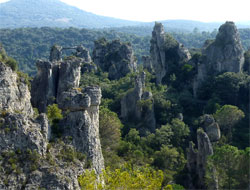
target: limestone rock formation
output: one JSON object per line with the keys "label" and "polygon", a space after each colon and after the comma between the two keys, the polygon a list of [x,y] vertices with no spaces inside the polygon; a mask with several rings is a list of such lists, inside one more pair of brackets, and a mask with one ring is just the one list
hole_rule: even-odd
{"label": "limestone rock formation", "polygon": [[183,45],[178,43],[176,40],[171,38],[165,34],[163,25],[160,23],[158,23],[156,21],[152,34],[150,52],[153,67],[155,71],[156,75],[156,80],[157,84],[161,84],[163,79],[167,73],[170,64],[178,64],[182,62],[188,61],[191,57],[191,56],[188,50]]}
{"label": "limestone rock formation", "polygon": [[205,133],[202,129],[198,129],[197,132],[197,144],[198,148],[197,152],[194,148],[194,143],[190,142],[188,151],[187,152],[187,168],[189,172],[188,178],[189,182],[188,187],[189,185],[189,189],[209,189],[218,190],[218,181],[216,177],[215,176],[215,172],[214,168],[212,172],[213,178],[213,183],[210,187],[206,187],[205,180],[205,175],[207,167],[206,168],[207,162],[207,157],[211,155],[213,155],[213,148],[209,138],[206,132]]}
{"label": "limestone rock formation", "polygon": [[10,67],[6,66],[4,63],[0,62],[0,110],[8,112],[17,113],[22,113],[26,115],[33,115],[33,110],[30,101],[30,93],[27,85],[23,82],[24,80],[22,77],[17,75],[17,73],[13,72]]}
{"label": "limestone rock formation", "polygon": [[104,72],[108,72],[109,73],[109,77],[111,80],[118,79],[122,77],[123,77],[130,72],[132,72],[136,71],[137,67],[136,59],[135,58],[134,53],[130,44],[126,43],[122,43],[121,41],[117,40],[115,40],[111,42],[106,41],[105,39],[100,39],[102,40],[95,41],[95,46],[93,52],[93,60],[95,64],[101,68]]}
{"label": "limestone rock formation", "polygon": [[[18,190],[49,189],[56,190],[60,189],[69,190],[80,190],[77,178],[83,173],[86,167],[91,167],[86,164],[90,161],[97,174],[101,172],[104,167],[104,163],[99,136],[99,107],[101,100],[101,89],[98,87],[87,87],[83,89],[79,88],[80,73],[82,58],[74,58],[63,61],[57,60],[52,62],[48,61],[38,61],[37,64],[39,71],[32,85],[32,91],[33,95],[41,97],[33,99],[38,106],[40,103],[40,112],[43,112],[48,104],[56,102],[64,112],[64,119],[58,123],[58,127],[63,130],[62,138],[58,139],[56,138],[49,142],[54,135],[51,131],[51,127],[46,115],[42,113],[39,115],[35,114],[31,105],[28,87],[23,79],[4,64],[0,62],[0,75],[1,79],[0,90],[0,182],[0,189],[7,190],[17,189]],[[54,96],[53,100],[50,100],[50,96]]]}
{"label": "limestone rock formation", "polygon": [[53,46],[52,47],[50,53],[49,61],[53,62],[56,61],[61,61],[62,51],[63,48],[61,46],[55,45]]}
{"label": "limestone rock formation", "polygon": [[221,136],[221,134],[219,126],[217,122],[216,123],[212,115],[210,115],[206,114],[201,117],[201,126],[205,131],[209,137],[210,141],[213,142],[219,141],[219,140]]}
{"label": "limestone rock formation", "polygon": [[151,57],[149,56],[142,56],[143,68],[147,70],[148,72],[153,73],[154,73],[154,69],[152,63]]}
{"label": "limestone rock formation", "polygon": [[31,95],[32,95],[31,100],[33,106],[37,108],[38,108],[39,112],[44,113],[46,112],[46,109],[47,105],[54,103],[55,101],[57,89],[56,82],[57,84],[58,72],[59,66],[57,62],[53,62],[38,60],[36,64],[37,68],[37,74],[33,80],[32,82]]}
{"label": "limestone rock formation", "polygon": [[42,112],[47,106],[51,102],[49,98],[50,96],[54,97],[54,102],[58,104],[58,107],[67,113],[64,119],[59,124],[64,131],[64,136],[71,136],[73,140],[73,145],[76,149],[76,150],[86,154],[92,160],[93,166],[97,173],[100,173],[104,166],[104,162],[102,154],[99,136],[99,107],[101,99],[101,91],[99,87],[87,87],[83,89],[79,89],[79,85],[81,74],[81,66],[84,62],[83,58],[72,57],[63,61],[51,62],[42,61],[38,66],[45,64],[40,70],[34,80],[32,87],[32,91],[35,97],[39,92],[44,101],[34,98],[33,102],[42,107],[39,111]]}
{"label": "limestone rock formation", "polygon": [[216,37],[215,41],[210,44],[203,50],[203,54],[205,55],[206,59],[205,64],[209,67],[211,67],[214,71],[219,72],[241,72],[244,61],[244,52],[240,39],[238,31],[234,23],[232,22],[226,22],[226,23],[220,26],[219,31]]}
{"label": "limestone rock formation", "polygon": [[219,31],[214,41],[209,40],[205,42],[202,52],[202,60],[197,65],[197,74],[194,80],[193,85],[193,90],[194,96],[197,96],[197,90],[200,86],[204,80],[206,80],[207,76],[214,75],[221,72],[241,72],[243,68],[244,60],[244,50],[242,46],[237,28],[233,22],[227,22],[219,27]]}
{"label": "limestone rock formation", "polygon": [[[149,130],[150,132],[154,132],[156,123],[155,119],[154,110],[154,103],[153,97],[151,92],[147,91],[145,91],[145,86],[146,74],[147,73],[143,72],[141,74],[136,77],[135,84],[135,88],[131,91],[126,94],[121,100],[121,118],[125,120],[131,119],[139,123],[141,122],[143,129],[141,130]],[[141,131],[142,133],[145,131]]]}
{"label": "limestone rock formation", "polygon": [[91,63],[92,61],[91,57],[90,56],[89,51],[83,46],[81,45],[76,47],[76,51],[74,55],[77,57],[82,58],[85,63]]}

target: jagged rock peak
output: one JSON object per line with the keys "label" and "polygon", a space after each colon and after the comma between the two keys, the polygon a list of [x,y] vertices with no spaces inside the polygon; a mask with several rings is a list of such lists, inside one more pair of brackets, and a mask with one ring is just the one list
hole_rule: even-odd
{"label": "jagged rock peak", "polygon": [[130,43],[124,43],[119,40],[115,40],[111,42],[109,42],[105,39],[100,39],[96,41],[95,42],[95,46],[93,52],[93,59],[94,63],[98,66],[104,71],[109,73],[109,77],[111,80],[118,79],[125,76],[129,73],[131,72],[135,72],[137,68],[136,57],[135,59],[134,53],[132,47]]}
{"label": "jagged rock peak", "polygon": [[232,22],[226,22],[226,23],[220,26],[219,31],[214,42],[210,43],[203,51],[204,56],[205,55],[206,59],[205,64],[215,71],[216,72],[240,72],[242,69],[244,62],[244,50],[241,43],[238,31],[234,23]]}
{"label": "jagged rock peak", "polygon": [[162,24],[156,22],[154,28],[152,32],[152,37],[150,42],[151,44],[150,49],[150,53],[152,65],[156,75],[156,83],[161,85],[162,81],[162,80],[169,71],[169,65],[173,65],[171,64],[177,65],[183,62],[184,62],[188,61],[191,57],[191,56],[188,50],[181,44],[177,42],[174,38],[169,35],[165,35],[164,28]]}

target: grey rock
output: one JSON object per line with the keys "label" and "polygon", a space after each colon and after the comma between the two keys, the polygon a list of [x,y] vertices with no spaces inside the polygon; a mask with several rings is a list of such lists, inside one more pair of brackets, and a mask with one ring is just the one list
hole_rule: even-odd
{"label": "grey rock", "polygon": [[36,64],[37,68],[37,74],[33,80],[32,82],[31,91],[32,98],[31,99],[32,105],[37,108],[38,108],[39,112],[45,113],[46,111],[46,107],[50,104],[54,103],[56,98],[57,86],[58,77],[59,65],[57,62],[52,63],[48,61],[37,60]]}
{"label": "grey rock", "polygon": [[206,57],[206,64],[213,68],[215,71],[220,72],[224,71],[225,72],[241,72],[244,61],[244,52],[240,39],[238,31],[234,23],[232,22],[226,22],[226,23],[220,26],[219,31],[214,42],[209,45],[208,46],[208,47],[204,49],[203,53]]}
{"label": "grey rock", "polygon": [[90,104],[81,111],[70,110],[66,117],[62,122],[62,126],[66,126],[65,130],[65,134],[69,135],[73,137],[73,143],[77,150],[81,152],[87,152],[92,161],[93,167],[99,175],[104,167],[104,160],[102,154],[100,141],[99,136],[99,108],[101,97],[101,91],[99,87],[88,87],[83,90],[88,96],[90,100]]}
{"label": "grey rock", "polygon": [[49,135],[50,127],[48,124],[48,120],[46,116],[45,115],[41,115],[38,120],[33,120],[26,117],[22,114],[14,114],[10,113],[2,119],[4,119],[2,126],[4,126],[4,130],[0,130],[0,152],[19,149],[24,150],[28,148],[35,150],[41,155],[45,155],[49,138]]}
{"label": "grey rock", "polygon": [[211,115],[206,114],[201,117],[201,126],[205,131],[209,137],[210,141],[213,142],[219,141],[219,140],[221,136],[220,128],[217,122],[216,123],[212,115]]}
{"label": "grey rock", "polygon": [[213,180],[212,184],[208,187],[206,186],[205,179],[205,174],[207,169],[207,160],[208,156],[213,155],[213,148],[209,138],[207,134],[202,129],[198,129],[197,132],[197,142],[198,150],[194,150],[194,143],[190,142],[188,151],[187,152],[187,168],[189,172],[188,173],[188,183],[189,189],[209,189],[218,190],[218,181],[216,177],[215,172],[216,172],[214,168],[213,167],[211,173],[212,171]]}
{"label": "grey rock", "polygon": [[164,31],[164,28],[162,24],[156,22],[152,33],[152,37],[150,43],[151,43],[150,50],[150,54],[153,67],[154,72],[155,70],[156,78],[156,82],[157,84],[161,84],[163,79],[167,73],[170,64],[177,64],[188,61],[191,57],[191,56],[188,50],[181,44],[176,41],[174,42],[176,43],[169,42]]}
{"label": "grey rock", "polygon": [[4,63],[0,62],[0,110],[12,113],[22,113],[26,115],[33,115],[33,110],[30,101],[30,97],[31,99],[30,93],[28,87],[15,72],[12,71],[10,67],[6,66]]}
{"label": "grey rock", "polygon": [[52,47],[50,53],[49,61],[53,62],[60,61],[61,61],[62,51],[63,48],[61,46],[55,45],[53,46]]}
{"label": "grey rock", "polygon": [[90,56],[89,51],[83,46],[77,46],[76,49],[76,53],[74,55],[77,57],[82,58],[84,63],[91,63],[92,61],[91,57]]}
{"label": "grey rock", "polygon": [[[132,119],[137,122],[138,125],[142,124],[142,128],[144,128],[140,130],[149,130],[150,132],[154,132],[156,124],[154,110],[154,102],[153,97],[151,92],[145,91],[145,86],[146,74],[147,73],[143,72],[135,78],[135,86],[133,90],[128,92],[125,95],[121,100],[121,117],[123,120],[127,120]],[[150,101],[150,103],[149,107],[142,106],[144,105],[141,103],[145,101]],[[144,133],[143,131],[140,132]]]}
{"label": "grey rock", "polygon": [[71,58],[73,59],[69,59],[60,63],[59,75],[57,93],[57,98],[60,98],[61,93],[65,91],[68,91],[72,89],[80,87],[79,86],[79,85],[81,74],[81,68],[82,60],[77,58]]}
{"label": "grey rock", "polygon": [[214,41],[209,40],[205,42],[202,52],[203,56],[202,62],[197,65],[197,74],[194,80],[193,85],[194,96],[197,97],[197,90],[201,85],[202,83],[208,76],[217,74],[223,72],[233,72],[237,73],[242,71],[244,62],[244,50],[242,46],[238,31],[234,23],[232,22],[227,22],[219,27],[219,31]]}
{"label": "grey rock", "polygon": [[151,57],[149,56],[142,56],[143,68],[147,70],[148,72],[153,73],[154,73],[154,69],[152,63]]}
{"label": "grey rock", "polygon": [[93,52],[93,60],[95,64],[101,68],[104,72],[108,72],[109,73],[109,77],[111,80],[118,79],[125,76],[129,73],[132,72],[136,71],[137,67],[136,59],[135,58],[134,53],[130,44],[120,42],[119,40],[115,40],[111,42],[109,42],[104,39],[102,40],[95,41],[95,46]]}

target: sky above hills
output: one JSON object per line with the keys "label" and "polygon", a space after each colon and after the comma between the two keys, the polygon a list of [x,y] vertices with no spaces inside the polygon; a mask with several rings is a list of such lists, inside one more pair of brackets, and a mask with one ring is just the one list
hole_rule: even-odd
{"label": "sky above hills", "polygon": [[[125,0],[80,0],[60,0],[66,3],[77,7],[83,10],[104,16],[108,16],[122,19],[147,22],[150,21],[162,20],[177,19],[194,20],[206,22],[223,22],[228,20],[233,21],[249,21],[250,19],[249,6],[250,8],[250,0],[239,0],[235,1],[225,0]],[[8,0],[0,0],[0,2],[5,2]]]}

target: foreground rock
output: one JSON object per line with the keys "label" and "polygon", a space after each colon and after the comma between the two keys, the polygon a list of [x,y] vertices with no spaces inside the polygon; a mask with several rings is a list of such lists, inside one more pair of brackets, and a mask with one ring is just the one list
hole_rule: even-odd
{"label": "foreground rock", "polygon": [[99,106],[101,98],[101,91],[99,87],[87,87],[79,90],[80,70],[81,70],[82,58],[73,58],[65,61],[55,60],[53,62],[47,61],[38,61],[37,65],[39,70],[32,86],[32,93],[37,97],[32,100],[39,106],[39,112],[44,112],[48,104],[56,102],[65,113],[64,120],[57,126],[63,131],[61,139],[54,138],[50,143],[51,138],[55,135],[51,130],[48,119],[44,113],[36,116],[31,105],[28,87],[23,79],[4,64],[0,62],[0,75],[1,79],[0,90],[0,173],[0,189],[6,190],[10,190],[14,189],[19,190],[23,189],[27,190],[40,189],[63,190],[80,190],[77,177],[83,173],[86,168],[93,168],[99,174],[104,167],[104,162],[102,154],[99,136]]}
{"label": "foreground rock", "polygon": [[136,60],[134,53],[130,44],[126,43],[123,43],[118,40],[115,40],[111,42],[106,41],[105,39],[100,39],[102,40],[95,41],[95,46],[93,52],[93,59],[94,63],[102,69],[102,71],[107,72],[109,73],[108,77],[112,80],[118,79],[125,76],[129,73],[132,72],[136,71],[137,67]]}

